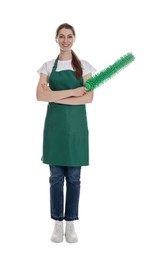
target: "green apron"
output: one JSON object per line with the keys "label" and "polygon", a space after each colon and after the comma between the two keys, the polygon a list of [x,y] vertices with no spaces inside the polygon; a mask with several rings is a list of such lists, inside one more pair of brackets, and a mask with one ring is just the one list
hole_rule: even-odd
{"label": "green apron", "polygon": [[[51,165],[60,166],[68,166],[72,167],[85,166],[89,164],[88,132],[87,119],[86,110],[85,105],[69,105],[59,104],[52,102],[48,103],[47,111],[44,128],[43,139],[43,152],[42,161],[47,164]],[[66,70],[58,72],[56,72],[58,57],[55,61],[52,71],[49,78],[49,85],[52,90],[56,91],[63,90],[67,90],[83,86],[83,78],[78,80],[75,75],[74,71],[70,70]]]}

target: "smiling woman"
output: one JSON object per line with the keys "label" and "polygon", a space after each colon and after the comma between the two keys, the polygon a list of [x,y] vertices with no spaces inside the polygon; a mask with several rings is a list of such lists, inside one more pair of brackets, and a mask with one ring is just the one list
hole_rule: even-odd
{"label": "smiling woman", "polygon": [[[71,26],[66,24],[65,29],[63,24],[57,28],[56,35],[56,41],[59,45],[60,49],[63,53],[67,51],[67,50],[69,51],[72,47],[72,46],[75,41],[76,34],[74,28]],[[78,79],[79,78],[82,76],[82,69],[81,64],[78,58],[75,53],[71,49],[72,59],[72,65],[75,70],[75,73]]]}
{"label": "smiling woman", "polygon": [[[66,219],[66,229],[65,233],[66,241],[72,243],[78,240],[73,224],[73,220],[78,220],[78,210],[80,191],[80,178],[81,166],[85,166],[89,165],[89,153],[88,130],[87,117],[85,104],[92,102],[93,96],[93,91],[88,92],[84,85],[86,81],[90,78],[95,70],[87,61],[79,59],[72,49],[76,36],[74,28],[70,25],[65,23],[61,25],[57,28],[55,39],[60,48],[60,52],[57,58],[47,62],[38,70],[40,77],[37,88],[37,99],[40,101],[44,101],[48,102],[48,106],[47,111],[44,128],[43,143],[43,152],[42,161],[50,166],[50,175],[49,179],[50,183],[50,200],[51,218],[55,220],[55,227],[50,241],[57,242],[63,242],[63,219]],[[63,190],[64,178],[67,185],[66,194],[65,208],[64,205]]]}

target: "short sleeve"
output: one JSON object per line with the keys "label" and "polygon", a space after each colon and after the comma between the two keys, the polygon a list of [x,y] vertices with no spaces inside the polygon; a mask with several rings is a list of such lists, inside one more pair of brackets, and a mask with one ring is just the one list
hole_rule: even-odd
{"label": "short sleeve", "polygon": [[82,60],[81,61],[83,73],[83,77],[84,76],[90,73],[94,74],[96,71],[96,70],[88,61]]}
{"label": "short sleeve", "polygon": [[37,71],[38,74],[42,73],[46,75],[49,75],[47,64],[48,63],[44,63]]}
{"label": "short sleeve", "polygon": [[52,71],[55,60],[55,59],[48,61],[43,64],[37,71],[38,74],[42,73],[48,76],[50,76],[50,75]]}

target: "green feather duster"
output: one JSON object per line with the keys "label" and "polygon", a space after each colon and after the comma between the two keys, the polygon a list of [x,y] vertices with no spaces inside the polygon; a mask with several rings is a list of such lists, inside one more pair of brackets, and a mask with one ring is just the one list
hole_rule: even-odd
{"label": "green feather duster", "polygon": [[109,66],[103,70],[97,73],[92,77],[88,80],[86,81],[85,86],[89,91],[91,91],[103,84],[108,80],[114,76],[120,71],[123,69],[133,61],[134,61],[135,58],[133,54],[131,53],[127,53],[121,57],[113,64]]}

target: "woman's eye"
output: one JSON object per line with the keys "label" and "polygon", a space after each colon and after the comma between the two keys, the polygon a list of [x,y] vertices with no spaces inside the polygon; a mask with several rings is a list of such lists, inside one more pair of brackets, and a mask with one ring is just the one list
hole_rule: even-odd
{"label": "woman's eye", "polygon": [[61,35],[57,38],[62,39],[66,39],[64,38],[72,39],[73,37],[74,36],[70,35],[66,37],[62,35]]}

